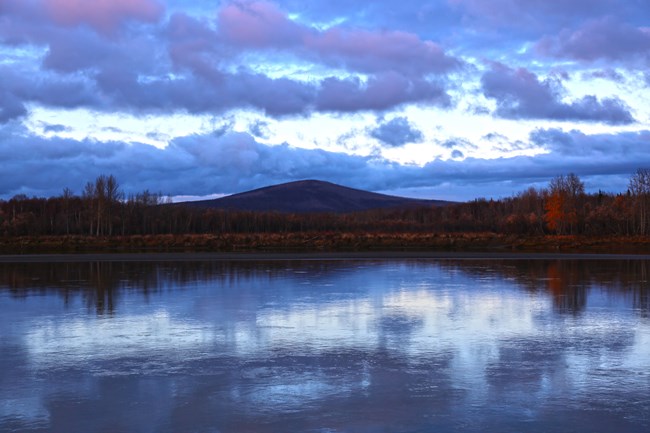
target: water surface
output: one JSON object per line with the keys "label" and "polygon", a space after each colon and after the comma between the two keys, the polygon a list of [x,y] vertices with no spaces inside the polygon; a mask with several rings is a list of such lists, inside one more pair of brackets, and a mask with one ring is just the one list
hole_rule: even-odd
{"label": "water surface", "polygon": [[0,431],[33,432],[449,432],[585,431],[650,432],[650,264],[644,260],[312,260],[306,261],[0,263]]}

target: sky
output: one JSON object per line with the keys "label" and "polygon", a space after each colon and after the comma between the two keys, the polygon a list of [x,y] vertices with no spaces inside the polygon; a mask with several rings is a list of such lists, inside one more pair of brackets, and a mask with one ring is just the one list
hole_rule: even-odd
{"label": "sky", "polygon": [[412,197],[454,200],[508,197],[530,187],[544,187],[558,174],[576,173],[589,191],[624,192],[631,175],[639,168],[650,168],[650,2],[643,0],[351,0],[212,1],[208,0],[0,0],[0,197],[60,195],[65,187],[80,195],[83,185],[102,174],[113,174],[126,194],[149,190],[180,200],[221,196],[278,183],[304,179],[319,179],[357,188]]}

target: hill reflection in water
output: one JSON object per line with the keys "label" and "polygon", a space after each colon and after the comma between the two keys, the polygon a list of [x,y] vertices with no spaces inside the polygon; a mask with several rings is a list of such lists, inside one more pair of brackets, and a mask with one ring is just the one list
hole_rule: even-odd
{"label": "hill reflection in water", "polygon": [[225,431],[352,431],[647,431],[650,426],[650,338],[648,262],[641,260],[474,260],[187,262],[104,262],[0,265],[0,431]]}

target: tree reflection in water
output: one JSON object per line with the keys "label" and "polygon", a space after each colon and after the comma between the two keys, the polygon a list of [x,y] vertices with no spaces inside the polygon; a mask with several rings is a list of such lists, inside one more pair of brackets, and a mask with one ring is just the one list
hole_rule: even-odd
{"label": "tree reflection in water", "polygon": [[[314,281],[329,274],[335,274],[351,264],[337,261],[224,261],[134,262],[96,261],[73,263],[0,263],[0,289],[9,290],[14,297],[24,297],[35,292],[58,293],[67,305],[71,296],[81,296],[89,309],[94,309],[98,315],[113,315],[122,292],[140,292],[145,303],[153,293],[171,289],[178,289],[192,282],[205,281],[231,285],[245,281],[268,281],[279,278],[291,279],[307,273]],[[413,266],[429,265],[466,274],[474,278],[497,277],[513,281],[524,290],[535,293],[548,293],[558,313],[579,314],[585,308],[589,291],[597,289],[630,298],[634,309],[645,318],[650,313],[650,297],[648,279],[650,275],[650,261],[644,260],[496,260],[443,260],[433,261],[411,260],[406,262]],[[384,263],[359,261],[358,264]]]}
{"label": "tree reflection in water", "polygon": [[523,260],[465,261],[439,262],[443,268],[452,269],[480,278],[496,273],[502,279],[508,279],[513,281],[524,290],[534,293],[547,293],[552,297],[554,306],[557,312],[562,313],[578,314],[585,309],[588,295],[591,290],[601,290],[631,299],[632,308],[644,317],[648,317],[650,310],[650,285],[648,279],[650,268],[650,261],[641,259],[615,260],[579,260],[571,259],[549,260]]}

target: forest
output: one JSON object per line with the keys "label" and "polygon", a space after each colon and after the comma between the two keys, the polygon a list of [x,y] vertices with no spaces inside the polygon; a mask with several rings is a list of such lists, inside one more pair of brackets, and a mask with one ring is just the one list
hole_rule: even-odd
{"label": "forest", "polygon": [[344,214],[325,213],[291,214],[275,212],[248,212],[197,208],[172,202],[161,194],[145,191],[127,196],[121,191],[118,180],[113,175],[102,175],[86,184],[81,195],[76,195],[69,189],[65,189],[60,196],[45,198],[18,195],[8,200],[0,200],[0,236],[7,238],[25,236],[54,236],[77,235],[89,237],[108,237],[142,235],[329,233],[490,233],[524,236],[564,235],[613,236],[644,236],[650,234],[650,169],[640,168],[630,177],[627,191],[619,193],[586,193],[584,184],[576,174],[561,175],[552,179],[546,188],[530,188],[510,197],[496,200],[479,198],[471,201],[440,206],[368,211]]}

